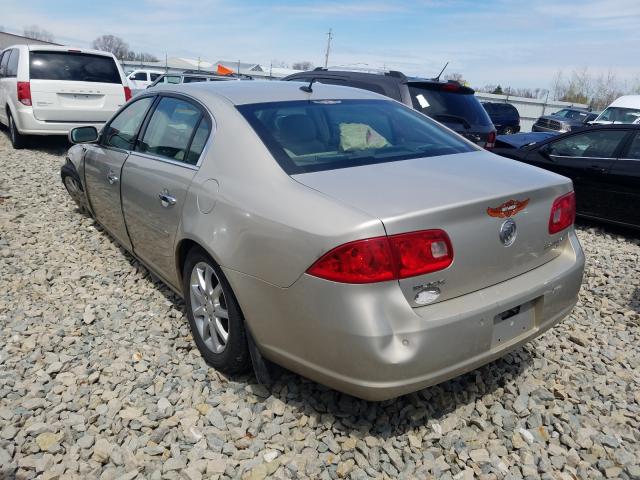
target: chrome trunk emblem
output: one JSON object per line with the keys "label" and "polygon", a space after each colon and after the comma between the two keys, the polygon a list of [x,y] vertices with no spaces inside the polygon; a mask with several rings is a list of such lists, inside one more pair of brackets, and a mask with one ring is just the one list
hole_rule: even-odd
{"label": "chrome trunk emblem", "polygon": [[514,242],[516,238],[517,234],[517,229],[515,221],[509,218],[503,222],[500,228],[499,232],[499,236],[500,240],[505,247],[511,246]]}

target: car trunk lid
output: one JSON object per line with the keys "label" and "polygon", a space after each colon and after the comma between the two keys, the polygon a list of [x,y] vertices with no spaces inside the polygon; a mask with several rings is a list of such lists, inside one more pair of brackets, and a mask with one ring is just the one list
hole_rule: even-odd
{"label": "car trunk lid", "polygon": [[[544,264],[557,256],[564,232],[554,235],[547,233],[552,202],[559,196],[571,190],[570,181],[564,177],[484,152],[473,152],[460,154],[416,159],[294,175],[294,180],[381,219],[388,235],[428,229],[442,229],[450,236],[454,253],[454,263],[445,270],[400,280],[400,285],[408,301],[414,306],[417,292],[434,284],[440,291],[439,301],[466,294],[509,279]],[[509,219],[516,223],[516,239],[508,247],[501,241],[500,228]]]}

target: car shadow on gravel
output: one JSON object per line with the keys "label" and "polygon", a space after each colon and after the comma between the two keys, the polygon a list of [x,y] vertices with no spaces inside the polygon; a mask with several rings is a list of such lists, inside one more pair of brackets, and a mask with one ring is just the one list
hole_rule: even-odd
{"label": "car shadow on gravel", "polygon": [[[28,136],[25,148],[27,150],[40,152],[58,156],[63,156],[70,147],[70,144],[65,136],[59,135],[54,136]],[[9,133],[6,127],[0,125],[0,133],[6,136],[9,142]]]}
{"label": "car shadow on gravel", "polygon": [[[515,381],[533,364],[533,359],[526,346],[516,349],[495,361],[458,377],[404,396],[381,402],[373,402],[360,399],[341,393],[302,377],[294,373],[286,371],[271,387],[272,394],[307,416],[319,416],[321,421],[335,419],[332,427],[345,435],[356,434],[374,436],[381,440],[392,438],[409,432],[420,426],[438,424],[446,416],[456,411],[459,419],[463,417],[468,419],[475,408],[475,401],[482,399],[483,406],[493,404],[492,395],[499,389],[516,391]],[[450,426],[442,428],[443,434],[454,426]]]}

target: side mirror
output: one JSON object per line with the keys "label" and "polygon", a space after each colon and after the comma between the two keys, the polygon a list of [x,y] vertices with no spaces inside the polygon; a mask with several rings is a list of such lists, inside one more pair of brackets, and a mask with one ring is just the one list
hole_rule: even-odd
{"label": "side mirror", "polygon": [[98,138],[98,132],[96,128],[92,126],[75,127],[69,132],[68,137],[69,141],[74,144],[85,143],[90,143],[95,142]]}
{"label": "side mirror", "polygon": [[539,148],[538,153],[543,157],[548,160],[553,162],[555,161],[551,155],[551,150],[548,143]]}
{"label": "side mirror", "polygon": [[130,80],[135,80],[135,74],[128,77]]}

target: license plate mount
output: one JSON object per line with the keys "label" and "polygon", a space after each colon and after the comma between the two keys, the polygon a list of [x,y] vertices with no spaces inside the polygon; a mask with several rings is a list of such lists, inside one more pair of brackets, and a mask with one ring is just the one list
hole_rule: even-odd
{"label": "license plate mount", "polygon": [[534,328],[535,322],[535,311],[533,302],[527,302],[523,304],[506,310],[494,316],[493,323],[492,347],[496,347],[504,344],[525,333]]}

